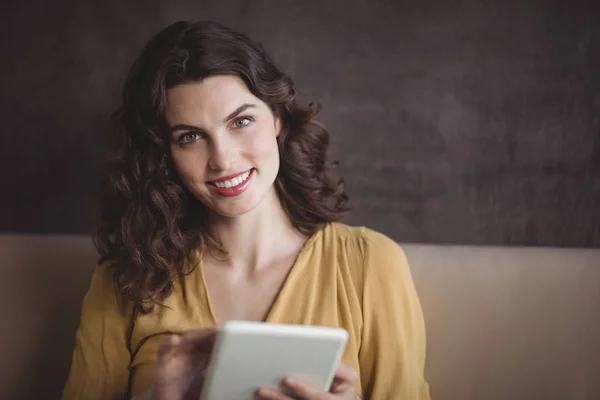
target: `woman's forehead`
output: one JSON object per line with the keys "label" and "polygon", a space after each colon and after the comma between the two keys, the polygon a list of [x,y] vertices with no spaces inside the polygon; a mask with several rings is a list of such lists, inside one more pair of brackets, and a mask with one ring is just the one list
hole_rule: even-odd
{"label": "woman's forehead", "polygon": [[190,123],[189,119],[202,120],[208,123],[215,123],[222,120],[233,111],[244,104],[252,104],[259,108],[262,102],[251,93],[245,84],[239,77],[231,75],[218,75],[209,77],[197,82],[190,82],[176,86],[168,90],[166,114],[167,121],[174,123]]}

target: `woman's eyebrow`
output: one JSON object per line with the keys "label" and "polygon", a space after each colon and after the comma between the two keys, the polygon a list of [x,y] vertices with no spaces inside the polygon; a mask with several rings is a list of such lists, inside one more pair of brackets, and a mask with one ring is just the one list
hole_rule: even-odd
{"label": "woman's eyebrow", "polygon": [[[257,106],[249,103],[245,103],[237,108],[225,118],[223,119],[223,123],[225,123],[236,117],[238,115],[249,108],[253,108]],[[169,128],[169,132],[172,134],[180,130],[185,130],[204,131],[200,128],[192,125],[186,124],[177,124]]]}
{"label": "woman's eyebrow", "polygon": [[169,132],[172,134],[180,130],[186,130],[203,131],[200,128],[192,125],[184,124],[177,124],[169,128]]}
{"label": "woman's eyebrow", "polygon": [[236,117],[238,115],[247,109],[250,108],[257,107],[253,104],[246,103],[238,107],[223,120],[223,123],[225,123]]}

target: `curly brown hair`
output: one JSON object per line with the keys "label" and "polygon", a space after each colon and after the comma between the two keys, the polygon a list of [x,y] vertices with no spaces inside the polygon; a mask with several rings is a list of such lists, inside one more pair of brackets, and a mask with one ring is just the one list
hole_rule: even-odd
{"label": "curly brown hair", "polygon": [[[186,260],[190,262],[194,249],[202,249],[207,243],[219,245],[217,238],[211,236],[207,208],[186,190],[171,167],[169,144],[164,115],[168,88],[191,81],[199,81],[211,75],[226,74],[239,76],[255,96],[267,104],[282,123],[282,130],[277,140],[280,154],[280,167],[275,183],[276,191],[285,211],[296,228],[307,236],[321,229],[328,222],[340,220],[349,209],[349,199],[343,187],[343,181],[332,172],[335,164],[327,161],[329,138],[327,130],[313,119],[320,108],[312,104],[307,107],[298,106],[292,80],[275,65],[261,45],[252,41],[246,36],[215,22],[200,22],[190,23],[181,21],[170,25],[150,40],[132,66],[123,88],[122,104],[112,115],[115,137],[114,150],[108,163],[106,177],[100,188],[99,225],[93,240],[100,254],[100,262],[113,268],[115,289],[120,298],[132,303],[136,312],[149,313],[173,292],[175,280],[190,272],[185,270]],[[197,263],[188,262],[194,269]]]}

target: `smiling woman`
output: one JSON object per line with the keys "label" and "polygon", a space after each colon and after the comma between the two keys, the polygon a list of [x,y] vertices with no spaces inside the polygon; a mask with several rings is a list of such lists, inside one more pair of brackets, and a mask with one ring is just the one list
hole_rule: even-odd
{"label": "smiling woman", "polygon": [[271,204],[270,208],[279,203],[278,196],[272,188],[279,170],[279,152],[277,140],[281,130],[281,122],[268,105],[252,94],[242,80],[234,75],[214,75],[199,81],[179,85],[168,91],[165,119],[172,136],[170,148],[171,160],[183,184],[191,194],[205,206],[222,216],[234,217],[250,211],[263,201]]}
{"label": "smiling woman", "polygon": [[[424,378],[425,334],[422,313],[404,253],[390,238],[365,228],[353,228],[337,222],[349,211],[349,200],[327,157],[329,132],[313,119],[318,110],[315,106],[303,107],[297,103],[293,83],[272,61],[262,47],[241,34],[213,22],[178,22],[166,28],[149,42],[133,65],[123,91],[123,104],[114,114],[116,145],[101,192],[100,222],[95,239],[101,258],[84,301],[70,375],[63,394],[64,399],[119,399],[146,394],[154,399],[197,399],[216,327],[229,319],[342,327],[349,332],[348,344],[329,393],[320,392],[298,380],[281,382],[300,399],[429,399],[428,386]],[[288,399],[277,388],[255,388],[262,399]]]}

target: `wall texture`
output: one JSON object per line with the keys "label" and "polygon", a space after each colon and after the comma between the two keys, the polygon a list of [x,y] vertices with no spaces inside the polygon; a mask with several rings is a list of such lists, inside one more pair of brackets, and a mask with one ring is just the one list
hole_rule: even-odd
{"label": "wall texture", "polygon": [[302,100],[319,100],[324,106],[321,119],[331,130],[333,158],[339,159],[355,209],[347,221],[381,230],[399,241],[412,242],[600,247],[600,56],[600,4],[592,0],[485,0],[428,0],[419,2],[402,0],[212,1],[126,1],[23,0],[4,2],[0,7],[0,121],[0,231],[46,233],[88,233],[93,227],[94,195],[110,112],[116,108],[126,69],[148,39],[165,25],[180,19],[214,19],[250,34],[263,43],[280,65],[294,77]]}

